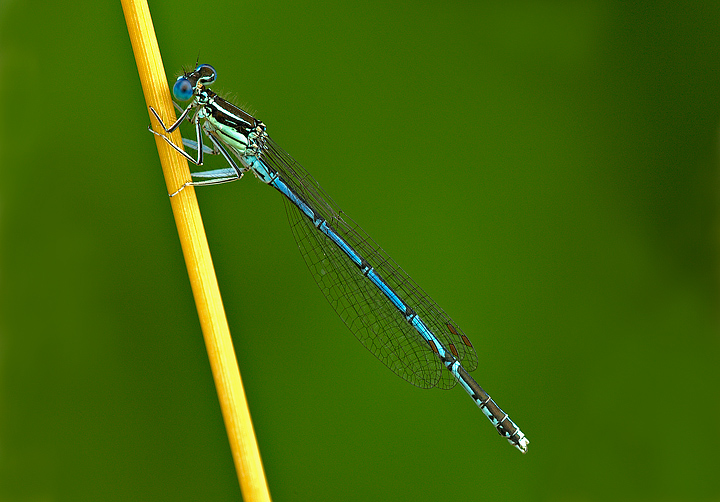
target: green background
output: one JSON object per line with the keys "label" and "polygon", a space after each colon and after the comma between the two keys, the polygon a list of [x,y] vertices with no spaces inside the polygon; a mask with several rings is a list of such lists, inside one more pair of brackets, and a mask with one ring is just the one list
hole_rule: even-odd
{"label": "green background", "polygon": [[[474,375],[532,441],[525,457],[501,439],[461,389],[420,391],[393,375],[356,341],[322,297],[296,249],[279,195],[250,176],[234,184],[197,190],[273,500],[717,501],[720,353],[719,278],[720,5],[716,2],[422,2],[310,2],[152,1],[150,5],[169,81],[198,58],[219,70],[215,89],[258,115],[276,141],[304,165],[341,206],[452,316],[474,342],[482,362]],[[240,494],[153,139],[146,130],[149,120],[119,2],[0,2],[0,167],[0,501],[239,500]]]}

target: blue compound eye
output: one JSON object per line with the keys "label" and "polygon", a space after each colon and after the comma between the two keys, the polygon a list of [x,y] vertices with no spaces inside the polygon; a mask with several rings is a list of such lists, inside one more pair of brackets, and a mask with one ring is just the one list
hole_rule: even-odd
{"label": "blue compound eye", "polygon": [[176,98],[181,101],[187,101],[192,97],[194,88],[190,81],[184,77],[179,77],[175,84],[173,88],[173,93]]}

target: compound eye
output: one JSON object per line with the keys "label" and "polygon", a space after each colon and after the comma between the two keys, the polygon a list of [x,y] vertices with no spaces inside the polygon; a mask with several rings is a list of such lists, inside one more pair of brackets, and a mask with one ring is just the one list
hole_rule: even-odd
{"label": "compound eye", "polygon": [[181,76],[177,80],[173,88],[173,93],[176,98],[181,101],[186,101],[190,99],[193,94],[194,88],[190,81],[186,78]]}
{"label": "compound eye", "polygon": [[193,73],[198,75],[198,83],[207,86],[213,84],[216,79],[216,71],[211,65],[207,64],[199,65]]}

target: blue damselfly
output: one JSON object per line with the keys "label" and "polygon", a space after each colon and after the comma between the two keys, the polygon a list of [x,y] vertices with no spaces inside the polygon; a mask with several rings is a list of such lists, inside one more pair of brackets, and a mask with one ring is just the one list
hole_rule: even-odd
{"label": "blue damselfly", "polygon": [[[196,140],[182,139],[185,146],[197,151],[197,157],[193,157],[166,136],[158,133],[180,154],[196,165],[203,165],[204,154],[221,154],[231,167],[192,173],[199,180],[185,182],[172,196],[189,186],[213,185],[238,180],[248,171],[283,194],[292,231],[305,260],[321,290],[338,314],[363,345],[399,376],[418,387],[449,389],[459,382],[503,437],[525,454],[529,440],[467,372],[477,369],[478,358],[474,347],[462,331],[450,318],[365,232],[342,212],[309,174],[268,136],[265,125],[250,114],[222,98],[208,88],[217,79],[213,66],[202,64],[178,78],[172,90],[177,100],[191,102],[184,109],[176,104],[182,114],[167,128],[152,106],[151,111],[166,133],[171,133],[186,119],[195,127]],[[212,148],[203,144],[203,133],[210,141]]]}

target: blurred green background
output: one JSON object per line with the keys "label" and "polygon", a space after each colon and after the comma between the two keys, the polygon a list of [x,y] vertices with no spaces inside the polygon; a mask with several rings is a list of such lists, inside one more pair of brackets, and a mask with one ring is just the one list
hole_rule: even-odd
{"label": "blurred green background", "polygon": [[[525,457],[500,438],[462,390],[419,390],[397,378],[358,343],[326,303],[295,247],[279,194],[254,179],[197,191],[273,498],[287,500],[709,501],[720,500],[718,484],[719,251],[720,13],[719,2],[419,2],[297,2],[151,1],[151,9],[169,81],[198,58],[220,73],[215,89],[257,114],[275,140],[303,164],[343,208],[445,309],[473,340],[482,361],[474,375],[532,441]],[[239,500],[240,494],[178,241],[120,4],[94,1],[54,2],[7,0],[0,3],[0,168],[0,501]]]}

